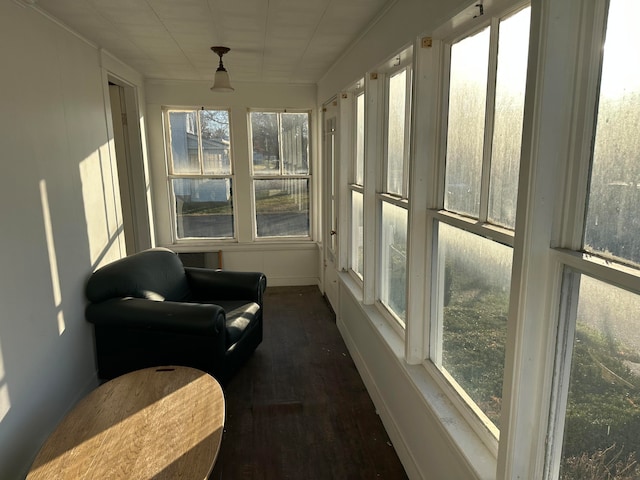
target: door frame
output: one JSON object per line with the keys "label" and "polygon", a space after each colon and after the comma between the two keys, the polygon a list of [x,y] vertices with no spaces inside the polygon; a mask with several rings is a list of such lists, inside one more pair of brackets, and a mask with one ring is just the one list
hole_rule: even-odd
{"label": "door frame", "polygon": [[[114,151],[117,168],[124,232],[127,255],[152,247],[153,244],[148,182],[148,175],[144,159],[144,153],[142,131],[140,123],[141,119],[139,112],[137,87],[111,74],[107,74],[106,78],[108,119],[107,124],[109,138],[114,140]],[[120,93],[120,99],[112,98],[116,91]],[[120,111],[115,111],[119,103]]]}

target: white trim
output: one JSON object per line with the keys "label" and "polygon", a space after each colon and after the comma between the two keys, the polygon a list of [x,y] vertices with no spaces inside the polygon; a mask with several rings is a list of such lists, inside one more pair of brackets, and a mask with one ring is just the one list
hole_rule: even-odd
{"label": "white trim", "polygon": [[384,137],[381,133],[384,125],[385,91],[384,75],[370,73],[365,79],[365,133],[363,208],[364,220],[363,234],[364,238],[363,251],[364,255],[363,276],[363,288],[364,304],[373,305],[377,296],[377,268],[379,256],[379,227],[381,223],[381,210],[376,195],[380,181],[380,174],[382,170],[384,146]]}
{"label": "white trim", "polygon": [[575,53],[579,20],[576,13],[581,7],[582,0],[557,1],[541,0],[532,3],[529,59],[516,224],[504,385],[501,438],[498,460],[498,478],[542,478],[553,366],[551,353],[555,346],[557,310],[556,295],[560,288],[560,273],[549,256],[555,208],[559,205],[561,188],[560,175],[567,158],[571,121],[571,108],[574,90]]}

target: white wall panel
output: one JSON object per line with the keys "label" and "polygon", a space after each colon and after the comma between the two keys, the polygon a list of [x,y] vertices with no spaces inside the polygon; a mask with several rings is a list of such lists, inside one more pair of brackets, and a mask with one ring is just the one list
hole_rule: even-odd
{"label": "white wall panel", "polygon": [[103,74],[97,49],[33,9],[14,2],[0,2],[0,59],[3,69],[0,97],[0,144],[2,148],[0,184],[0,223],[2,227],[2,249],[0,253],[0,449],[0,478],[8,480],[23,478],[42,443],[67,411],[97,383],[92,328],[84,319],[84,286],[87,277],[96,266],[123,255],[124,247],[115,163],[110,154],[103,93]]}

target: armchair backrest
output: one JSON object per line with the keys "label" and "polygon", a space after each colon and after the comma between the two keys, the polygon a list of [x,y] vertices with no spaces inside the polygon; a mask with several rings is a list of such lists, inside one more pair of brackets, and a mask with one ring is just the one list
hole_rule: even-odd
{"label": "armchair backrest", "polygon": [[86,295],[89,301],[96,303],[113,298],[135,297],[156,300],[181,301],[189,295],[189,289],[183,265],[177,254],[167,248],[155,248],[140,252],[118,260],[99,269],[90,277],[86,287]]}

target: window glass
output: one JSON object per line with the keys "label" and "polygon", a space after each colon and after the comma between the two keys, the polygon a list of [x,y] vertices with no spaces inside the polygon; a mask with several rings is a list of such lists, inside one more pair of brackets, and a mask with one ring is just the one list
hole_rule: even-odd
{"label": "window glass", "polygon": [[177,238],[234,238],[233,208],[231,194],[231,179],[209,179],[175,178],[171,180],[175,203]]}
{"label": "window glass", "polygon": [[365,96],[363,92],[356,97],[356,141],[355,164],[354,182],[359,185],[364,185],[364,153],[365,131],[365,123],[364,119],[365,111]]}
{"label": "window glass", "polygon": [[586,250],[640,264],[640,216],[638,212],[640,200],[640,137],[638,130],[640,123],[640,61],[629,56],[630,49],[640,44],[640,32],[636,20],[640,14],[640,2],[633,0],[611,0],[610,4],[603,58],[599,100],[584,242]]}
{"label": "window glass", "polygon": [[446,156],[445,198],[444,203],[445,209],[475,217],[479,216],[480,195],[486,103],[489,42],[489,27],[452,45],[451,53],[448,117]]}
{"label": "window glass", "polygon": [[517,192],[524,107],[530,16],[530,7],[500,21],[495,98],[495,109],[492,145],[488,221],[513,229],[515,224]]}
{"label": "window glass", "polygon": [[438,263],[443,266],[438,279],[438,287],[442,294],[440,317],[442,321],[442,354],[441,365],[464,390],[491,421],[499,427],[505,354],[505,346],[512,259],[512,249],[508,247],[448,225],[439,223],[438,232]]}
{"label": "window glass", "polygon": [[637,319],[640,308],[640,296],[602,282],[585,275],[581,275],[577,305],[577,315],[571,367],[568,401],[566,412],[560,479],[635,479],[640,478],[640,467],[637,462],[640,451],[640,336]]}
{"label": "window glass", "polygon": [[364,222],[363,199],[362,193],[355,191],[351,191],[351,198],[352,202],[351,209],[351,244],[350,267],[362,280],[363,274],[363,269],[364,253],[363,249],[364,245],[363,222]]}
{"label": "window glass", "polygon": [[380,301],[398,317],[403,325],[406,319],[406,294],[407,238],[407,210],[382,201],[382,214],[381,267],[380,271],[381,283]]}
{"label": "window glass", "polygon": [[309,179],[292,179],[260,179],[254,180],[257,237],[296,236],[309,236]]}
{"label": "window glass", "polygon": [[231,173],[231,167],[229,153],[230,141],[229,115],[227,110],[201,110],[199,112],[201,119],[201,134],[203,161],[203,173],[207,174],[224,175]]}
{"label": "window glass", "polygon": [[172,172],[178,174],[200,174],[199,151],[199,139],[195,125],[196,121],[196,112],[173,111],[175,112],[169,112]]}
{"label": "window glass", "polygon": [[281,174],[279,133],[278,124],[278,114],[269,112],[250,112],[251,124],[253,152],[252,158],[253,162],[253,171],[255,175],[277,175]]}
{"label": "window glass", "polygon": [[288,174],[309,174],[308,148],[309,128],[307,113],[282,113],[282,147],[283,173]]}
{"label": "window glass", "polygon": [[386,192],[399,195],[403,195],[404,176],[405,142],[406,102],[406,97],[407,93],[406,82],[407,71],[404,69],[390,77],[388,91],[388,103],[387,107],[388,113],[386,172]]}

